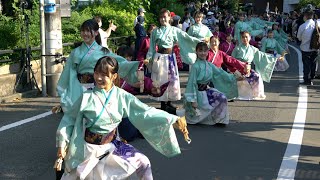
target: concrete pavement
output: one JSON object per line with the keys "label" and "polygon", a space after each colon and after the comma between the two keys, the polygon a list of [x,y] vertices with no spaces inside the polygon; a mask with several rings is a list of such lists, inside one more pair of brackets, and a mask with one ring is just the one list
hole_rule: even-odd
{"label": "concrete pavement", "polygon": [[[144,140],[140,139],[130,143],[148,156],[151,162],[155,180],[265,180],[276,179],[284,153],[286,149],[297,107],[298,95],[298,78],[297,54],[293,50],[288,60],[290,67],[287,72],[275,72],[270,84],[265,83],[265,88],[267,99],[263,101],[241,101],[229,102],[231,124],[224,128],[214,126],[190,125],[189,130],[192,141],[190,145],[185,143],[181,134],[177,132],[182,154],[173,158],[167,158],[157,152]],[[54,179],[53,165],[56,153],[55,144],[55,132],[62,115],[56,114],[4,131],[0,131],[1,146],[0,151],[0,180],[19,179],[41,180]],[[320,80],[315,80],[315,86],[308,87],[308,106],[304,136],[297,168],[295,175],[296,179],[311,180],[320,179],[320,144],[319,140],[320,134]],[[30,117],[49,111],[51,107],[58,104],[58,98],[48,98],[38,97],[36,98],[27,98],[11,103],[0,104],[0,127]],[[145,96],[138,96],[142,101],[159,108],[159,103],[151,101]],[[186,86],[187,73],[181,73],[182,87]]]}

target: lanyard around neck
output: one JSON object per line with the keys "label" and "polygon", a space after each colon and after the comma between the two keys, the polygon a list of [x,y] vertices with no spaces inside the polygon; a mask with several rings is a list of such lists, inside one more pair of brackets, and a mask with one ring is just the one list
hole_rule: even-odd
{"label": "lanyard around neck", "polygon": [[[102,90],[103,93],[106,99],[104,103],[103,104],[103,108],[96,119],[94,120],[93,125],[95,124],[98,119],[100,119],[101,116],[104,110],[104,108],[107,112],[106,106],[110,100],[111,95],[113,91],[114,87],[112,87],[112,88],[108,95],[106,94],[104,90]],[[102,102],[99,96],[96,94],[98,97],[101,103],[102,103]]]}

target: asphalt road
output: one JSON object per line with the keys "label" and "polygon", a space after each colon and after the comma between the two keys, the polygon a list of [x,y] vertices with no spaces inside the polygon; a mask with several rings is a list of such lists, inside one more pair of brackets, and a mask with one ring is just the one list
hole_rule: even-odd
{"label": "asphalt road", "polygon": [[[199,125],[192,125],[188,126],[192,143],[189,145],[185,143],[181,134],[177,132],[182,154],[173,158],[167,158],[154,150],[145,140],[139,139],[130,143],[148,156],[152,164],[154,180],[266,180],[277,179],[278,173],[288,142],[296,112],[299,95],[298,56],[295,51],[291,50],[291,54],[287,58],[291,68],[286,72],[275,72],[270,84],[265,82],[266,100],[260,101],[240,101],[230,102],[229,106],[231,123],[226,127],[222,127]],[[58,104],[58,98],[51,98],[37,97],[35,98],[25,98],[13,102],[0,105],[0,180],[22,179],[31,180],[46,180],[55,179],[53,165],[56,156],[55,139],[55,131],[63,114],[52,115],[6,130],[1,130],[6,125],[50,111],[51,107]],[[308,87],[308,106],[303,139],[298,164],[295,173],[295,180],[313,180],[320,179],[320,140],[320,80],[316,80],[313,87]],[[159,104],[151,101],[145,96],[138,96],[141,100],[153,106],[159,107]],[[182,87],[185,87],[187,73],[181,73]]]}

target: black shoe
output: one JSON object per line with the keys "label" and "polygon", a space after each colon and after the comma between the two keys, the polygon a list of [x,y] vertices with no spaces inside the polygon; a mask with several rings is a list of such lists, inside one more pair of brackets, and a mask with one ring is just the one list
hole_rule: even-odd
{"label": "black shoe", "polygon": [[214,126],[223,128],[227,126],[227,124],[219,123],[214,124],[216,125]]}
{"label": "black shoe", "polygon": [[166,105],[168,107],[169,105],[169,107],[177,109],[177,107],[173,105],[171,101],[168,101]]}
{"label": "black shoe", "polygon": [[313,82],[311,81],[306,82],[300,83],[300,85],[313,86]]}
{"label": "black shoe", "polygon": [[162,101],[161,101],[161,105],[160,109],[165,111],[166,109],[166,105],[167,107],[166,102]]}
{"label": "black shoe", "polygon": [[170,106],[166,106],[165,111],[171,114],[176,115],[176,112],[177,108]]}

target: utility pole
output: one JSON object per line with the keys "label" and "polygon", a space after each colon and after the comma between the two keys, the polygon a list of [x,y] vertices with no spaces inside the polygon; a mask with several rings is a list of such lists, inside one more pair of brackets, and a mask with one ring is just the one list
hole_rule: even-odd
{"label": "utility pole", "polygon": [[3,10],[2,5],[2,4],[1,0],[0,1],[0,16],[2,13],[2,8]]}
{"label": "utility pole", "polygon": [[[53,55],[61,54],[62,56],[63,52],[62,35],[61,19],[60,4],[60,0],[46,0],[45,6],[49,7],[49,9],[54,11],[45,11],[45,41],[46,69],[46,73],[47,91],[49,96],[53,96],[53,97],[57,96],[56,87],[57,87],[57,83],[58,81],[63,68],[62,64],[56,64],[55,62],[55,58],[57,58]],[[56,8],[55,11],[52,9]]]}
{"label": "utility pole", "polygon": [[[39,6],[40,12],[40,36],[41,43],[40,41],[41,51],[41,55],[45,55],[46,51],[45,50],[45,24],[44,7],[44,0],[40,0]],[[41,56],[41,73],[42,91],[42,95],[43,97],[47,96],[47,92],[46,77],[46,61],[45,56]]]}

